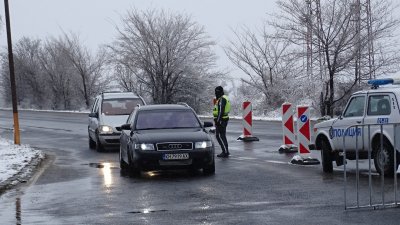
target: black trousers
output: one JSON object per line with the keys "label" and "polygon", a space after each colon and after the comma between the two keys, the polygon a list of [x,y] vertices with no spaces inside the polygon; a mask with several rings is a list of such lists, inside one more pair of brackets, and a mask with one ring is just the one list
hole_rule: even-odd
{"label": "black trousers", "polygon": [[228,146],[228,144],[226,136],[226,129],[228,124],[228,120],[225,120],[220,123],[222,124],[217,124],[216,122],[216,138],[221,147],[223,153],[229,153]]}

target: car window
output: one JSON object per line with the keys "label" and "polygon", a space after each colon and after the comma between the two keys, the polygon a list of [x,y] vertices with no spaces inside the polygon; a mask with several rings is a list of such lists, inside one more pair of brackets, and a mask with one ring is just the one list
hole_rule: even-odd
{"label": "car window", "polygon": [[159,129],[182,128],[197,128],[201,127],[199,122],[193,111],[189,110],[147,110],[138,112],[137,121],[136,119],[135,129],[139,130],[152,129]]}
{"label": "car window", "polygon": [[134,119],[137,111],[136,108],[129,116],[126,123],[129,124],[133,125],[132,124]]}
{"label": "car window", "polygon": [[365,96],[356,96],[351,99],[346,110],[344,114],[344,117],[359,117],[364,115],[365,101]]}
{"label": "car window", "polygon": [[387,95],[374,95],[369,97],[368,110],[368,115],[390,115],[391,111],[390,102],[390,97]]}
{"label": "car window", "polygon": [[98,110],[96,110],[97,108],[98,100],[100,99],[96,98],[91,110],[92,113],[94,113]]}
{"label": "car window", "polygon": [[143,103],[141,99],[139,98],[126,98],[122,99],[104,99],[102,103],[102,113],[106,115],[130,115],[134,109],[138,104],[142,105]]}

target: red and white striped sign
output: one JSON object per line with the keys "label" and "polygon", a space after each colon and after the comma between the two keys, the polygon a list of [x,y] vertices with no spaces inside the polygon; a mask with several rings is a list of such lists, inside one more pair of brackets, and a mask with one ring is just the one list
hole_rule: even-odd
{"label": "red and white striped sign", "polygon": [[307,106],[297,106],[297,118],[298,138],[298,148],[299,154],[309,154],[310,152],[309,146],[310,142],[310,122],[309,118],[310,116],[309,107]]}
{"label": "red and white striped sign", "polygon": [[292,145],[295,143],[295,139],[294,126],[293,119],[294,111],[291,103],[285,103],[283,104],[282,105],[282,115],[283,135],[283,144],[286,145]]}
{"label": "red and white striped sign", "polygon": [[252,135],[252,107],[251,102],[245,101],[247,102],[243,102],[243,128],[244,126],[243,132],[243,136],[246,137],[251,137]]}

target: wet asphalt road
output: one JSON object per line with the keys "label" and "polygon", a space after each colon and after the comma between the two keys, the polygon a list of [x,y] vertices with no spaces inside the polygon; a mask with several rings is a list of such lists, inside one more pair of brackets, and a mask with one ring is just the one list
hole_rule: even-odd
{"label": "wet asphalt road", "polygon": [[[228,128],[228,139],[232,156],[228,159],[216,159],[216,174],[212,176],[203,176],[200,172],[193,174],[185,171],[155,172],[143,173],[141,178],[132,178],[119,175],[118,152],[99,153],[88,148],[87,131],[87,115],[81,114],[34,112],[20,112],[21,141],[41,149],[50,156],[47,162],[30,183],[9,191],[0,196],[0,224],[400,224],[400,209],[344,211],[342,166],[329,175],[322,174],[320,165],[314,166],[300,166],[287,164],[293,155],[279,154],[277,150],[281,143],[281,123],[254,121],[254,135],[260,138],[260,142],[246,143],[235,141],[242,131],[241,121],[230,121]],[[11,138],[12,112],[0,110],[0,136]],[[379,176],[373,175],[375,200],[379,202]],[[362,172],[360,185],[365,187],[368,177]],[[350,172],[349,186],[354,187],[354,173]],[[392,198],[391,189],[388,183],[386,202]],[[367,193],[363,190],[361,200],[366,199]],[[356,195],[349,193],[349,199],[354,200]],[[318,151],[311,156],[319,158]],[[350,169],[355,167],[349,162]]]}

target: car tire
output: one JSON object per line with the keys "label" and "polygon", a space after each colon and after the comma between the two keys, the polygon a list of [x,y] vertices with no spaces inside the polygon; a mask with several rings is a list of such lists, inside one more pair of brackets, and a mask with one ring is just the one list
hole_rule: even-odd
{"label": "car tire", "polygon": [[92,140],[91,136],[90,135],[89,133],[88,135],[89,145],[89,149],[95,149],[96,147],[96,142]]}
{"label": "car tire", "polygon": [[[386,176],[393,176],[394,174],[394,152],[393,147],[390,143],[386,138],[384,138],[383,143],[383,147],[381,150],[380,141],[376,141],[373,145],[374,163],[376,169],[379,174],[385,173],[383,174]],[[397,170],[399,164],[397,162],[396,169]],[[383,160],[383,165],[381,165],[381,160]]]}
{"label": "car tire", "polygon": [[326,173],[332,173],[333,171],[333,160],[331,147],[329,143],[326,139],[322,139],[321,142],[321,156],[323,172]]}
{"label": "car tire", "polygon": [[95,148],[97,152],[103,152],[104,150],[104,148],[100,142],[98,135],[97,133],[96,136],[96,143],[95,141],[96,145],[95,143]]}
{"label": "car tire", "polygon": [[137,177],[140,176],[141,170],[140,172],[140,168],[136,167],[133,162],[133,160],[132,160],[130,155],[128,151],[128,162],[129,160],[128,168],[129,176],[133,177]]}
{"label": "car tire", "polygon": [[119,157],[120,159],[120,167],[121,173],[123,173],[127,172],[128,168],[128,164],[122,159],[121,154],[121,149],[120,151]]}
{"label": "car tire", "polygon": [[203,166],[203,174],[206,175],[211,175],[215,174],[215,161],[214,158],[212,164],[208,165],[207,164],[204,168]]}

